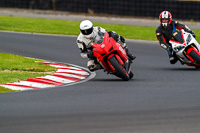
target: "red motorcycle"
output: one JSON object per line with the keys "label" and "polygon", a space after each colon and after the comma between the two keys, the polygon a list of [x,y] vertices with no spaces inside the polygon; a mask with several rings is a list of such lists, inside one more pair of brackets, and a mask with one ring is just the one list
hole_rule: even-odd
{"label": "red motorcycle", "polygon": [[97,59],[97,60],[100,64],[108,73],[116,75],[116,76],[121,78],[126,81],[127,81],[132,78],[134,74],[133,73],[131,69],[131,64],[132,62],[128,57],[124,48],[111,37],[109,37],[109,35],[106,31],[105,33],[101,33],[101,35],[97,36],[100,38],[96,39],[99,41],[95,41],[91,42],[92,48],[93,46],[93,51],[94,55]]}

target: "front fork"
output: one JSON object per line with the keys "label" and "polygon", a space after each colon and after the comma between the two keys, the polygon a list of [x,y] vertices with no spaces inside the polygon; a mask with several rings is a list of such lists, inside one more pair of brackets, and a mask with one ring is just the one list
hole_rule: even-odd
{"label": "front fork", "polygon": [[130,60],[128,58],[127,61],[123,64],[125,65],[123,65],[125,69],[128,73],[129,74],[131,69],[131,65],[132,61],[128,61]]}

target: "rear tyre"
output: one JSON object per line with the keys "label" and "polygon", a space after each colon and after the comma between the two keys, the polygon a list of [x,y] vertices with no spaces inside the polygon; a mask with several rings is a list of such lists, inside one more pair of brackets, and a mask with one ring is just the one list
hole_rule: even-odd
{"label": "rear tyre", "polygon": [[193,49],[189,54],[196,62],[196,63],[200,64],[200,57]]}
{"label": "rear tyre", "polygon": [[200,70],[200,67],[199,66],[195,66],[196,69],[199,70]]}
{"label": "rear tyre", "polygon": [[114,56],[109,59],[109,60],[112,65],[115,69],[115,75],[121,78],[126,81],[130,80],[129,79],[129,75],[128,74],[123,67],[124,66],[121,66]]}

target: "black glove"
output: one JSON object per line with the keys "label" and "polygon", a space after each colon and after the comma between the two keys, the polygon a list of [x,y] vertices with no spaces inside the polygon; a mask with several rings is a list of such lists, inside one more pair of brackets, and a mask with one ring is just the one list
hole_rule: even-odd
{"label": "black glove", "polygon": [[95,57],[92,51],[89,51],[87,54],[88,58],[94,58]]}
{"label": "black glove", "polygon": [[194,32],[192,30],[191,32],[192,35],[195,39],[196,36]]}
{"label": "black glove", "polygon": [[167,50],[171,52],[172,52],[172,47],[170,46],[168,46]]}

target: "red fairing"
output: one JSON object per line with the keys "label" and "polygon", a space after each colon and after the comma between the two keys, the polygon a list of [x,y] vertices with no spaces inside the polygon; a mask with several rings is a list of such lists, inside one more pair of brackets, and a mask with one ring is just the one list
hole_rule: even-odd
{"label": "red fairing", "polygon": [[114,69],[110,63],[109,60],[112,56],[115,56],[117,60],[118,60],[121,65],[123,65],[127,60],[128,59],[125,49],[111,37],[108,36],[110,35],[106,32],[104,36],[104,39],[102,43],[100,44],[92,43],[93,51],[94,55],[97,59],[100,64],[108,71],[114,71]]}
{"label": "red fairing", "polygon": [[[189,48],[186,52],[186,56],[188,57],[190,61],[194,62],[194,59],[188,54],[192,51],[195,51],[196,53],[200,55],[200,54],[196,49],[195,47],[193,47]],[[182,44],[186,46],[185,39],[184,38],[183,31],[181,29],[181,33],[184,43]],[[193,66],[193,63],[192,64]]]}
{"label": "red fairing", "polygon": [[182,27],[181,27],[176,26],[174,27],[180,30],[184,28]]}
{"label": "red fairing", "polygon": [[[119,55],[119,57],[121,57],[124,62],[126,62],[128,57],[124,48],[118,43],[114,44],[116,45],[112,45],[114,46],[113,49],[115,52],[116,50]],[[113,38],[110,39],[115,40]]]}
{"label": "red fairing", "polygon": [[93,43],[92,48],[93,46],[93,52],[95,57],[98,57],[96,58],[101,60],[103,57],[103,55],[107,55],[107,54],[111,48],[112,47],[112,43],[110,43],[110,41],[108,33],[105,33],[104,39],[102,43],[100,44]]}
{"label": "red fairing", "polygon": [[196,48],[193,47],[191,48],[189,48],[186,53],[186,55],[189,59],[190,61],[194,62],[193,58],[189,55],[190,52]]}

